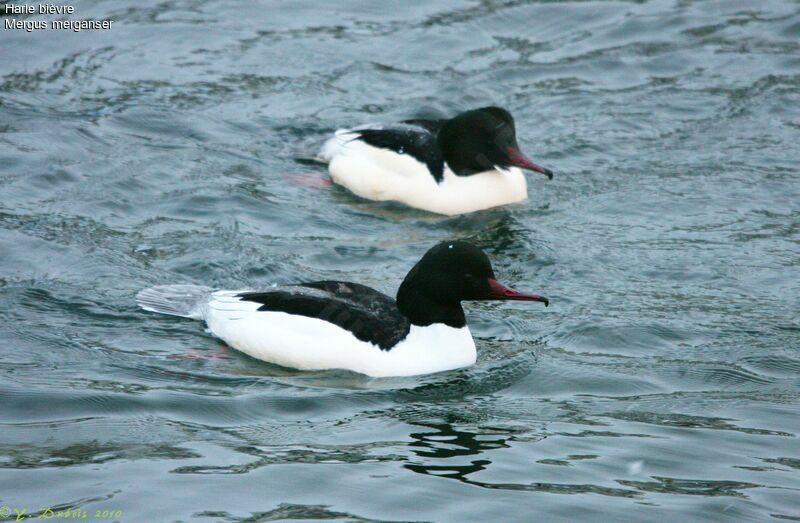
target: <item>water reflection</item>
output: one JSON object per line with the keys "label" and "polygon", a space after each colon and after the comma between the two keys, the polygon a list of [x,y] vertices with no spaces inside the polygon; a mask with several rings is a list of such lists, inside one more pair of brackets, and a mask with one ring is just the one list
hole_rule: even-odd
{"label": "water reflection", "polygon": [[[559,494],[595,494],[606,496],[629,498],[641,498],[647,493],[682,495],[747,497],[743,491],[764,486],[753,482],[706,479],[694,479],[653,476],[644,481],[604,478],[620,486],[610,486],[606,484],[578,483],[562,483],[539,481],[520,483],[486,481],[475,478],[474,474],[484,471],[491,476],[490,469],[493,463],[488,451],[511,448],[516,438],[510,433],[499,434],[488,431],[472,431],[462,428],[457,428],[448,423],[421,424],[428,430],[409,433],[414,441],[408,445],[413,454],[422,460],[410,460],[402,466],[414,473],[458,480],[463,483],[489,489],[544,492]],[[597,459],[599,455],[570,455],[565,459],[542,459],[537,461],[537,465],[554,466],[569,466],[570,462]],[[794,467],[797,460],[790,460],[789,466]],[[528,475],[535,477],[535,467],[531,467],[533,473]],[[479,459],[458,459],[472,456]]]}
{"label": "water reflection", "polygon": [[[424,432],[414,432],[409,435],[415,440],[408,445],[414,454],[422,458],[430,458],[434,460],[440,460],[468,456],[480,456],[484,451],[502,448],[508,448],[507,438],[489,434],[479,434],[463,430],[457,430],[452,425],[445,423],[422,425],[432,430]],[[483,470],[492,463],[487,459],[470,460],[469,464],[432,464],[428,463],[422,464],[407,463],[403,467],[417,473],[447,477],[468,482],[467,476],[476,472]]]}
{"label": "water reflection", "polygon": [[[489,432],[474,432],[463,429],[458,429],[447,423],[421,425],[431,430],[409,434],[415,441],[408,445],[415,455],[425,459],[425,463],[405,463],[403,467],[416,473],[454,479],[467,484],[489,489],[495,489],[513,491],[533,491],[566,494],[592,493],[608,496],[632,498],[639,497],[640,493],[633,490],[588,484],[570,484],[546,482],[516,483],[502,483],[483,481],[470,476],[478,472],[485,471],[493,464],[485,453],[493,450],[510,448],[513,437]],[[461,462],[442,464],[440,460],[451,460],[467,456],[480,456],[482,459],[473,459],[466,463]]]}

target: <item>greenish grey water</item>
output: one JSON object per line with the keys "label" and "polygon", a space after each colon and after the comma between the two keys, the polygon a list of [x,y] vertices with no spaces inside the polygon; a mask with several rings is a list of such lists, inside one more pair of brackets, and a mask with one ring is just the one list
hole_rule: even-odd
{"label": "greenish grey water", "polygon": [[[788,0],[518,1],[434,1],[389,9],[377,2],[317,3],[77,0],[74,18],[113,18],[111,31],[0,33],[0,506],[39,509],[122,510],[122,521],[264,521],[280,519],[399,520],[780,520],[800,518],[800,277],[800,3]],[[191,281],[230,289],[321,278],[354,279],[392,294],[407,270],[430,245],[449,237],[470,238],[491,253],[497,274],[514,286],[550,296],[550,309],[511,303],[470,304],[467,315],[479,349],[479,362],[469,369],[417,378],[374,380],[342,372],[300,373],[227,352],[196,323],[140,312],[132,297],[141,287]],[[323,177],[323,171],[295,160],[309,155],[336,126],[454,112],[486,104],[504,105],[515,115],[522,149],[558,174],[552,182],[533,176],[527,203],[461,217],[445,218],[356,198],[340,188],[314,189],[291,182],[296,174]]]}

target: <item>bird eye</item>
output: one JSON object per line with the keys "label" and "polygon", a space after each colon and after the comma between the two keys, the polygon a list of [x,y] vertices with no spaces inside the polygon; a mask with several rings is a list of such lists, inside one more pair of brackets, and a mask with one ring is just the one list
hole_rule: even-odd
{"label": "bird eye", "polygon": [[464,280],[465,284],[472,288],[476,288],[481,286],[480,278],[471,273],[464,274]]}

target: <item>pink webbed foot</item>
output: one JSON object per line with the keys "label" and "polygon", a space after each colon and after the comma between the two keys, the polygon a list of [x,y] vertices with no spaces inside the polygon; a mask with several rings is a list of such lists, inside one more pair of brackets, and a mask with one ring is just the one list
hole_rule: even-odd
{"label": "pink webbed foot", "polygon": [[331,186],[334,182],[328,177],[320,177],[316,175],[308,174],[292,174],[287,176],[287,180],[292,184],[297,186],[318,189],[323,189]]}
{"label": "pink webbed foot", "polygon": [[174,356],[175,358],[186,359],[203,359],[212,360],[229,359],[229,349],[227,345],[220,345],[215,351],[211,352],[207,351],[197,350],[184,354]]}

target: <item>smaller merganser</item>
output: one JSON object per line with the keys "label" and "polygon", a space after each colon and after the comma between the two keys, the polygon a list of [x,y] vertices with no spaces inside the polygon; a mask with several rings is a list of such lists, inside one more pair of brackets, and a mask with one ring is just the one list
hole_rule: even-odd
{"label": "smaller merganser", "polygon": [[486,107],[464,112],[448,120],[409,120],[389,126],[369,126],[339,130],[323,146],[319,158],[328,163],[331,179],[359,196],[372,200],[401,202],[409,206],[445,215],[457,215],[521,201],[527,198],[527,183],[521,169],[538,172],[552,179],[553,172],[534,163],[521,152],[517,143],[514,120],[508,111],[499,107]]}
{"label": "smaller merganser", "polygon": [[408,376],[444,371],[472,365],[476,360],[476,349],[460,302],[467,300],[525,300],[549,303],[545,297],[515,291],[497,282],[489,258],[477,247],[465,241],[448,241],[431,248],[409,272],[400,286],[396,301],[373,289],[356,283],[327,281],[276,286],[263,291],[240,290],[236,291],[213,290],[207,287],[191,285],[166,285],[143,290],[137,296],[138,303],[144,310],[205,321],[211,333],[225,341],[230,346],[255,358],[283,366],[304,370],[345,369],[375,377]]}

